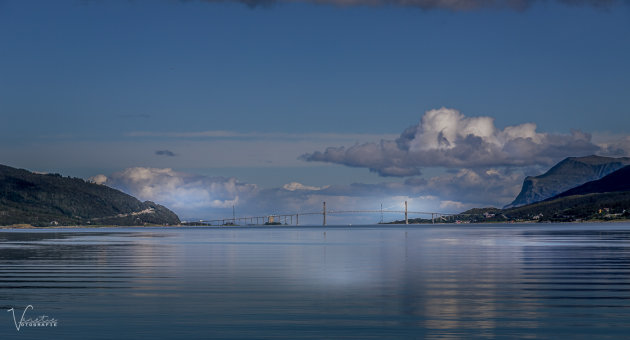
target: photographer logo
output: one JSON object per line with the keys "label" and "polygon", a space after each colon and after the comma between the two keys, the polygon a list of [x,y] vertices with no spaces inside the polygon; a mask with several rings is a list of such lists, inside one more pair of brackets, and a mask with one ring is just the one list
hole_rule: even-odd
{"label": "photographer logo", "polygon": [[26,312],[35,308],[31,305],[27,305],[20,315],[18,310],[18,315],[20,316],[19,320],[16,317],[16,310],[13,308],[8,309],[7,311],[12,313],[14,323],[18,332],[23,327],[56,327],[59,322],[55,319],[44,315],[34,318],[26,318]]}

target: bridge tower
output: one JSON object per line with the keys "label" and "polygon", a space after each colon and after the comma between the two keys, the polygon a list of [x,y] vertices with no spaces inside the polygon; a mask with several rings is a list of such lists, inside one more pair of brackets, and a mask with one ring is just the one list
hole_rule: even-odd
{"label": "bridge tower", "polygon": [[408,224],[408,206],[407,201],[404,202],[405,210],[405,224]]}
{"label": "bridge tower", "polygon": [[326,226],[326,203],[324,200],[323,205],[323,226]]}

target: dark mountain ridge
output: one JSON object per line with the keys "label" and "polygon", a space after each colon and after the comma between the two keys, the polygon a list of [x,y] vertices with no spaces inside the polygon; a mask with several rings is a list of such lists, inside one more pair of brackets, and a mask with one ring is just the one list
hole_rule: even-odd
{"label": "dark mountain ridge", "polygon": [[[543,175],[535,177],[533,182],[540,180],[539,184],[556,184],[555,190],[563,185],[590,176],[599,176],[606,174],[599,178],[576,186],[543,200],[519,206],[500,209],[492,207],[470,209],[459,214],[432,219],[421,218],[409,219],[410,223],[449,223],[456,222],[460,223],[519,222],[561,222],[584,221],[603,221],[622,220],[630,218],[630,165],[622,166],[616,170],[608,173],[611,169],[615,168],[628,161],[630,158],[614,158],[591,156],[578,158],[568,158],[559,163]],[[396,221],[392,223],[404,223],[404,221]],[[540,192],[552,192],[548,189]],[[564,177],[569,178],[562,183]]]}
{"label": "dark mountain ridge", "polygon": [[578,195],[583,195],[595,193],[630,191],[630,166],[626,166],[618,170],[607,175],[600,179],[588,182],[559,194],[547,200],[552,200],[557,198]]}
{"label": "dark mountain ridge", "polygon": [[512,220],[519,219],[529,220],[534,219],[542,221],[565,222],[579,220],[597,220],[609,218],[613,215],[625,218],[630,217],[630,191],[621,191],[617,192],[592,193],[581,195],[576,195],[560,197],[519,207],[503,210],[503,215]]}
{"label": "dark mountain ridge", "polygon": [[[628,218],[630,214],[630,164],[597,180],[591,181],[568,190],[545,200],[522,206],[504,209],[500,211],[500,218],[511,220],[520,220],[559,221],[592,220]],[[471,211],[466,213],[475,213]]]}
{"label": "dark mountain ridge", "polygon": [[504,208],[511,208],[529,204],[545,200],[587,182],[599,179],[627,165],[630,165],[630,157],[615,158],[598,156],[593,155],[584,157],[570,157],[565,159],[557,164],[544,174],[537,176],[529,176],[525,178],[521,191],[513,202]]}
{"label": "dark mountain ridge", "polygon": [[171,225],[180,223],[179,217],[170,210],[158,204],[148,201],[142,202],[131,196],[115,189],[102,185],[87,182],[79,178],[62,177],[58,174],[37,174],[26,170],[0,165],[0,225],[29,224],[36,226],[63,225],[143,225],[148,224]]}

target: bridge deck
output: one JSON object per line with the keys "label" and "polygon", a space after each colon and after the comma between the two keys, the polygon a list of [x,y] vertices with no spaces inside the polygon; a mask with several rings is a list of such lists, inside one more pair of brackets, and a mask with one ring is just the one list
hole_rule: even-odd
{"label": "bridge deck", "polygon": [[196,221],[191,223],[198,223],[201,225],[221,225],[243,223],[251,222],[249,224],[260,225],[271,222],[270,221],[282,223],[283,218],[286,225],[290,218],[290,224],[293,224],[293,219],[295,216],[295,225],[299,224],[299,215],[322,215],[324,218],[324,226],[325,224],[325,216],[332,214],[345,214],[382,213],[388,213],[404,214],[406,222],[408,214],[419,215],[431,215],[432,220],[437,217],[451,216],[460,214],[445,213],[439,212],[414,211],[404,210],[329,210],[323,209],[322,211],[314,212],[303,212],[283,214],[273,214],[261,216],[234,217],[228,218]]}

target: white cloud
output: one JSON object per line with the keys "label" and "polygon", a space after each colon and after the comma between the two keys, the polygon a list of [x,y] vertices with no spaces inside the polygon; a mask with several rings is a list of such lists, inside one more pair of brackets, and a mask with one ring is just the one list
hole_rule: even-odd
{"label": "white cloud", "polygon": [[440,208],[447,209],[453,209],[463,210],[466,205],[461,202],[448,200],[444,200],[446,201],[441,201],[440,206]]}
{"label": "white cloud", "polygon": [[[167,168],[132,167],[108,176],[98,175],[91,178],[93,182],[107,185],[131,194],[141,200],[150,200],[164,205],[173,210],[184,219],[194,217],[209,219],[230,217],[233,204],[239,216],[261,216],[271,214],[321,211],[323,201],[327,201],[328,210],[377,210],[382,203],[386,210],[401,210],[403,201],[409,201],[409,211],[427,211],[456,212],[459,206],[440,202],[451,200],[456,196],[464,200],[476,196],[460,192],[455,195],[450,191],[454,185],[460,185],[465,182],[475,183],[462,191],[475,190],[484,185],[483,178],[479,179],[473,174],[446,174],[459,180],[433,178],[429,180],[415,179],[402,183],[391,182],[375,184],[359,184],[328,186],[311,186],[296,182],[289,183],[278,188],[260,189],[257,185],[244,183],[234,178],[212,177],[190,174]],[[343,222],[344,218],[356,222],[375,223],[377,216],[368,214],[355,216],[345,215],[334,217],[332,221]],[[452,185],[442,185],[452,180]],[[450,188],[445,192],[441,188]]]}
{"label": "white cloud", "polygon": [[425,150],[446,150],[456,148],[458,143],[463,143],[468,136],[480,137],[482,141],[490,146],[502,147],[509,142],[518,138],[529,139],[536,144],[541,144],[546,135],[536,132],[536,125],[532,123],[527,123],[515,126],[509,126],[502,130],[498,130],[494,124],[494,118],[488,117],[466,117],[457,110],[443,108],[439,109],[427,111],[423,117],[421,123],[417,125],[416,132],[408,144],[410,152]]}
{"label": "white cloud", "polygon": [[105,175],[99,174],[88,179],[88,181],[93,183],[101,185],[106,183],[108,178]]}
{"label": "white cloud", "polygon": [[612,157],[626,156],[630,155],[630,136],[616,136],[612,138],[604,136],[597,136],[600,140],[599,144],[602,150],[599,154],[606,156],[614,156]]}
{"label": "white cloud", "polygon": [[284,184],[282,188],[289,191],[304,190],[313,191],[317,191],[328,188],[330,186],[326,186],[320,187],[303,185],[303,184],[296,182],[290,182],[292,183]]}
{"label": "white cloud", "polygon": [[413,178],[406,181],[408,185],[416,185],[417,190],[425,191],[437,196],[444,200],[449,200],[462,202],[468,206],[472,204],[476,206],[503,206],[512,200],[518,193],[522,185],[522,181],[525,176],[523,172],[519,170],[497,169],[492,168],[479,170],[471,169],[461,169],[453,173],[448,173],[430,178],[425,183],[416,184]]}
{"label": "white cloud", "polygon": [[213,177],[194,175],[175,171],[169,168],[156,168],[134,167],[113,174],[108,177],[101,175],[94,176],[91,180],[119,189],[132,195],[143,201],[148,200],[157,202],[175,210],[184,211],[201,211],[212,208],[227,208],[240,202],[246,201],[248,197],[254,195],[258,189],[256,185],[239,182],[236,178]]}
{"label": "white cloud", "polygon": [[495,126],[493,117],[468,117],[453,109],[442,108],[428,111],[423,115],[420,123],[407,129],[395,140],[382,140],[378,143],[370,143],[356,144],[351,147],[329,147],[322,152],[318,151],[300,156],[305,160],[341,164],[354,167],[364,167],[376,172],[383,176],[407,176],[420,175],[422,167],[477,168],[500,167],[514,167],[550,165],[568,156],[581,156],[601,152],[602,148],[592,142],[589,134],[579,131],[574,131],[570,134],[554,134],[538,132],[535,123],[526,123],[499,129]]}

